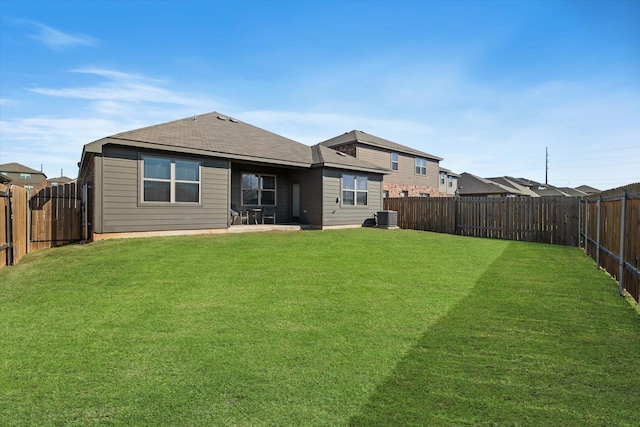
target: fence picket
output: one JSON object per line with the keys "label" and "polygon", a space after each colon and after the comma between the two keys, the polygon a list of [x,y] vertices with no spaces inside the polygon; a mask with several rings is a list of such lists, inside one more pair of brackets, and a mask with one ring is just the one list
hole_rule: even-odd
{"label": "fence picket", "polygon": [[[0,185],[0,226],[2,230],[0,234],[0,267],[10,264],[17,264],[22,257],[28,253],[69,243],[82,240],[82,224],[76,182],[55,187],[47,187],[32,195],[26,190],[20,187]],[[7,217],[9,205],[9,193],[10,195],[11,217]],[[12,232],[12,236],[7,236],[8,232]]]}
{"label": "fence picket", "polygon": [[398,212],[398,227],[470,236],[549,243],[577,246],[579,198],[561,197],[543,197],[537,198],[389,198],[384,200],[384,208]]}

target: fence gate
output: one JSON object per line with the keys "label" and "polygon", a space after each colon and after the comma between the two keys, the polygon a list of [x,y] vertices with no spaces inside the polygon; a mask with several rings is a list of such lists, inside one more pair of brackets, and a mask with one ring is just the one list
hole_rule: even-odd
{"label": "fence gate", "polygon": [[47,187],[32,195],[28,190],[14,185],[8,186],[0,184],[0,267],[7,265],[16,265],[23,256],[30,252],[62,245],[83,240],[82,216],[76,182],[54,187]]}
{"label": "fence gate", "polygon": [[11,226],[10,197],[10,191],[8,187],[0,183],[0,226],[3,231],[0,235],[0,268],[6,265],[11,265],[11,247],[12,235],[10,227]]}

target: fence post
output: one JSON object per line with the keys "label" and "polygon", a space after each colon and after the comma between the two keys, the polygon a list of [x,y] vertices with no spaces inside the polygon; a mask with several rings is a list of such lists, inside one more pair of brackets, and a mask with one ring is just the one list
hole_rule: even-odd
{"label": "fence post", "polygon": [[599,196],[597,202],[597,228],[596,251],[597,249],[596,256],[596,269],[599,269],[600,265],[600,256],[601,234],[601,206],[602,196]]}
{"label": "fence post", "polygon": [[582,235],[582,207],[583,203],[584,203],[582,198],[580,198],[578,206],[579,207],[578,212],[578,240],[577,240],[579,249],[581,247]]}
{"label": "fence post", "polygon": [[31,198],[31,191],[27,192],[26,213],[26,219],[27,235],[26,242],[27,246],[26,251],[28,254],[31,250],[31,235],[32,231]]}
{"label": "fence post", "polygon": [[585,254],[588,254],[588,233],[589,213],[589,199],[587,198],[585,206],[586,206],[585,211],[585,227],[584,231],[585,247]]}
{"label": "fence post", "polygon": [[453,212],[454,210],[454,215],[453,234],[455,235],[459,234],[457,232],[458,212],[458,204],[460,200],[459,196],[456,196],[454,202],[454,206]]}
{"label": "fence post", "polygon": [[624,281],[625,259],[625,255],[624,251],[625,247],[625,232],[626,212],[626,208],[627,190],[623,190],[621,200],[621,214],[620,237],[619,272],[619,282],[618,287],[619,295],[624,296]]}
{"label": "fence post", "polygon": [[12,197],[11,186],[8,186],[7,191],[6,221],[7,245],[7,254],[6,265],[13,266],[14,256],[14,250],[13,227]]}
{"label": "fence post", "polygon": [[502,239],[510,239],[509,218],[509,203],[510,205],[509,199],[505,197],[503,200],[503,219],[502,230],[503,234]]}

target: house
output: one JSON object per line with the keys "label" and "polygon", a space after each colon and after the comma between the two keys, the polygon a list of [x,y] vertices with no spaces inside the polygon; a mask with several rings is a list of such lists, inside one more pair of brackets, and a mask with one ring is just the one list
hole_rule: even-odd
{"label": "house", "polygon": [[595,188],[587,185],[582,185],[575,188],[577,190],[587,194],[587,195],[591,195],[596,194],[601,192],[601,190]]}
{"label": "house", "polygon": [[382,209],[382,180],[388,170],[321,145],[311,147],[216,112],[201,115],[116,134],[85,145],[82,155],[78,180],[86,194],[90,228],[88,234],[95,238],[117,237],[129,233],[163,232],[168,233],[203,233],[225,231],[232,226],[231,209],[253,213],[252,221],[258,222],[260,212],[264,207],[275,208],[274,222],[307,224],[315,228],[361,226]]}
{"label": "house", "polygon": [[[357,130],[353,130],[320,143],[320,145],[332,148],[341,152],[384,168],[390,169],[390,173],[384,176],[384,197],[421,197],[453,195],[457,187],[457,175],[446,169],[440,168],[439,163],[442,158]],[[441,184],[443,176],[446,184]]]}
{"label": "house", "polygon": [[60,177],[51,178],[47,179],[47,182],[49,186],[53,187],[70,183],[74,181],[74,180],[68,177],[64,176],[60,176]]}
{"label": "house", "polygon": [[441,196],[455,196],[458,185],[458,179],[460,175],[453,172],[446,168],[440,167],[439,178],[439,185],[438,190]]}
{"label": "house", "polygon": [[516,178],[507,176],[490,178],[483,178],[467,173],[463,173],[460,177],[458,187],[459,196],[466,197],[555,197],[559,196],[566,197],[585,196],[588,194],[580,190],[567,187],[560,188],[547,184],[542,184],[538,182],[523,178]]}
{"label": "house", "polygon": [[9,163],[0,165],[0,174],[10,178],[12,185],[16,185],[24,188],[28,190],[38,190],[47,186],[46,180],[46,176],[43,172],[28,167],[18,163]]}
{"label": "house", "polygon": [[458,183],[458,195],[462,197],[508,197],[527,196],[531,197],[534,193],[526,191],[526,189],[506,180],[502,182],[497,182],[493,180],[479,177],[470,173],[464,172],[459,176]]}

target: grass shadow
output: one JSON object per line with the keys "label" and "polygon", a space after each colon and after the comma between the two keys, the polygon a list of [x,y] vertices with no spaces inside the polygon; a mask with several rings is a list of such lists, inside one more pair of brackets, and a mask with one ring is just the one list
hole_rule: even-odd
{"label": "grass shadow", "polygon": [[470,294],[429,329],[399,363],[392,374],[379,387],[359,413],[350,419],[349,426],[527,425],[580,426],[599,425],[640,426],[640,382],[640,364],[634,362],[640,353],[640,318],[616,293],[615,284],[576,248],[513,242],[482,276]]}

